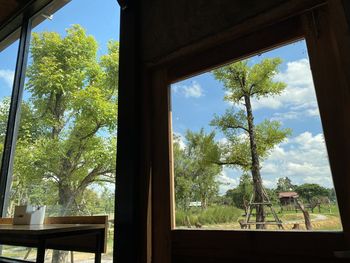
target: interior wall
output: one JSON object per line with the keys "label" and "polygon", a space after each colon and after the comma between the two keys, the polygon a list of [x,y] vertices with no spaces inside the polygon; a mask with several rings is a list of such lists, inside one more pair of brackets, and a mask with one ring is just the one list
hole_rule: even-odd
{"label": "interior wall", "polygon": [[346,0],[342,0],[343,5],[345,10],[345,12],[347,16],[347,19],[349,25],[350,23],[350,1]]}
{"label": "interior wall", "polygon": [[[255,24],[249,22],[253,18],[260,17],[258,21],[266,26],[272,23],[286,18],[297,13],[310,9],[316,6],[324,4],[326,0],[271,0],[267,1],[251,0],[224,0],[216,1],[194,0],[141,0],[140,17],[140,39],[139,47],[141,59],[143,66],[147,69],[156,66],[161,66],[173,60],[191,53],[204,50],[228,39],[228,32],[238,31],[242,28],[246,35],[250,29],[252,33]],[[344,5],[348,7],[348,13],[350,18],[350,5],[348,0],[343,0]],[[200,262],[197,258],[186,258],[187,262]],[[141,90],[150,90],[149,83],[144,84]],[[313,262],[314,258],[304,258],[301,262]],[[183,258],[173,260],[176,262],[185,262]],[[211,261],[209,258],[207,262],[218,262],[214,257]],[[171,244],[167,244],[163,246],[171,248]],[[293,262],[298,259],[290,259],[288,261]],[[334,262],[325,258],[325,262]],[[283,260],[284,255],[277,260]],[[338,262],[348,262],[346,260]]]}
{"label": "interior wall", "polygon": [[279,9],[280,16],[288,16],[288,12],[295,12],[299,8],[300,10],[323,3],[325,1],[319,0],[271,0],[267,1],[255,0],[240,0],[236,1],[228,0],[213,1],[197,0],[153,0],[149,1],[141,1],[141,43],[143,55],[143,59],[148,63],[155,63],[159,61],[173,53],[186,48],[191,45],[209,38],[213,38],[218,41],[218,34],[225,32],[255,16],[262,16],[263,20],[268,22],[268,18],[263,15],[274,9]]}
{"label": "interior wall", "polygon": [[22,1],[22,5],[19,1],[13,0],[8,0],[6,1],[1,1],[0,4],[0,25],[5,21],[8,19],[21,8],[24,4]]}
{"label": "interior wall", "polygon": [[170,0],[166,1],[160,0],[153,0],[151,1],[143,1],[142,12],[142,31],[144,34],[142,44],[144,48],[144,58],[148,60],[163,56],[191,43],[203,38],[221,31],[250,17],[265,11],[285,1],[286,0],[275,0],[263,1],[259,0],[241,1],[224,0],[218,1],[190,0]]}

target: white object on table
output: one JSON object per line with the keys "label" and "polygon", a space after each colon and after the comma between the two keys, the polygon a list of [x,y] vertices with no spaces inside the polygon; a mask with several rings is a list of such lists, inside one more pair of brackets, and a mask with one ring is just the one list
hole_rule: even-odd
{"label": "white object on table", "polygon": [[23,206],[16,206],[15,209],[13,223],[15,225],[30,225],[43,224],[45,215],[45,212],[46,206],[39,206],[25,205]]}

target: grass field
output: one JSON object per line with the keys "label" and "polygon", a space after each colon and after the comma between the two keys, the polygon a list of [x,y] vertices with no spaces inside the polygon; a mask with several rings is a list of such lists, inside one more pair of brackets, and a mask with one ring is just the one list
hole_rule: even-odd
{"label": "grass field", "polygon": [[[233,229],[241,229],[238,221],[244,219],[244,211],[238,208],[223,206],[215,206],[205,210],[198,208],[191,209],[185,212],[186,211],[176,210],[176,224],[178,228],[189,228],[200,227],[204,229],[222,229],[226,230]],[[321,212],[316,208],[313,213],[309,212],[312,226],[314,231],[341,231],[342,227],[339,212],[337,205],[332,205],[331,208],[321,206]],[[303,214],[300,210],[285,211],[281,212],[278,206],[274,208],[279,218],[283,222],[284,230],[292,230],[294,224],[299,224],[301,230],[305,230],[305,226]],[[268,226],[267,230],[278,230],[277,226]],[[267,220],[272,220],[273,218],[271,214],[267,214]]]}

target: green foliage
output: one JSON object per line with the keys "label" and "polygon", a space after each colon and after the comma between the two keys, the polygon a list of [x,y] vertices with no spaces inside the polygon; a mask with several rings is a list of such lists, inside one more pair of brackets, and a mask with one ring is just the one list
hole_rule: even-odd
{"label": "green foliage", "polygon": [[[222,154],[216,163],[232,167],[239,168],[245,172],[250,171],[253,179],[254,195],[254,202],[259,203],[264,202],[264,192],[262,183],[261,168],[260,163],[268,156],[270,152],[276,145],[280,143],[291,133],[291,129],[282,129],[280,123],[276,121],[264,120],[258,124],[254,123],[254,118],[252,100],[280,94],[286,86],[286,84],[274,80],[274,76],[278,73],[278,67],[282,61],[278,58],[272,59],[265,59],[258,63],[251,66],[248,60],[236,62],[220,68],[213,71],[215,78],[223,83],[224,89],[226,93],[224,99],[233,105],[222,116],[214,115],[211,125],[222,131],[228,142],[221,145]],[[263,206],[259,205],[256,210],[256,222],[265,222],[265,215]],[[247,201],[243,198],[240,202],[247,209]],[[239,189],[233,196],[241,198]],[[244,109],[235,112],[235,106]],[[257,225],[258,229],[264,226]]]}
{"label": "green foliage", "polygon": [[[12,194],[12,206],[25,201],[33,203],[42,203],[61,206],[61,214],[89,212],[94,208],[84,208],[79,204],[89,199],[93,203],[93,199],[98,199],[89,187],[93,184],[114,183],[116,158],[117,94],[119,46],[117,42],[109,42],[107,54],[97,57],[98,44],[93,36],[89,36],[81,26],[73,25],[64,37],[54,32],[33,33],[30,49],[31,63],[27,70],[27,82],[25,89],[30,95],[30,99],[22,103],[21,119],[16,150],[13,175]],[[7,119],[8,99],[4,99],[0,112],[0,128],[4,129]],[[0,130],[0,136],[4,136],[4,130]]]}
{"label": "green foliage", "polygon": [[334,188],[332,188],[328,189],[328,191],[329,192],[328,196],[331,202],[335,203],[336,201],[337,203],[336,193]]}
{"label": "green foliage", "polygon": [[253,193],[253,184],[251,176],[248,174],[244,174],[240,177],[240,181],[239,184],[236,188],[228,190],[226,193],[226,197],[227,197],[232,200],[232,204],[239,208],[247,210],[246,209],[251,197]]}
{"label": "green foliage", "polygon": [[296,187],[296,185],[293,185],[291,181],[288,177],[283,177],[285,178],[280,178],[278,179],[276,191],[279,192],[283,192],[294,191]]}
{"label": "green foliage", "polygon": [[286,86],[285,83],[274,81],[273,78],[278,72],[278,67],[282,62],[280,58],[275,58],[271,59],[265,59],[259,63],[252,66],[249,65],[249,60],[245,60],[233,63],[223,67],[221,67],[213,71],[215,78],[222,82],[226,91],[228,92],[224,99],[235,104],[240,104],[242,98],[246,95],[257,98],[280,94]]}
{"label": "green foliage", "polygon": [[218,183],[216,179],[221,171],[221,167],[213,163],[212,160],[217,159],[219,154],[219,149],[217,144],[214,140],[215,135],[213,132],[209,134],[205,134],[202,128],[199,133],[187,131],[186,135],[186,146],[183,150],[178,142],[179,138],[175,138],[173,147],[174,157],[175,188],[176,200],[176,204],[184,209],[187,209],[190,201],[201,201],[204,208],[207,207],[218,194]]}
{"label": "green foliage", "polygon": [[179,142],[180,138],[179,138],[174,135],[173,151],[174,159],[175,186],[175,193],[176,203],[177,207],[182,207],[183,209],[187,209],[192,197],[192,186],[193,182],[191,177],[188,172],[191,166],[191,160],[186,156],[185,151],[181,146]]}
{"label": "green foliage", "polygon": [[278,194],[275,189],[265,188],[265,190],[267,194],[268,195],[271,202],[276,205],[280,203],[278,196]]}
{"label": "green foliage", "polygon": [[176,209],[176,226],[193,226],[197,223],[200,223],[202,225],[206,225],[224,223],[236,222],[242,214],[242,210],[235,207],[221,206],[212,206],[204,210],[199,208],[191,208],[190,210],[186,210]]}
{"label": "green foliage", "polygon": [[262,97],[277,95],[281,93],[285,87],[285,83],[273,81],[273,77],[278,73],[278,67],[282,61],[278,58],[273,59],[265,59],[260,63],[250,66],[248,60],[233,63],[213,71],[215,78],[222,82],[227,93],[224,99],[237,106],[241,105],[245,107],[245,110],[240,110],[236,112],[234,106],[230,108],[221,116],[215,115],[210,124],[223,132],[228,141],[227,143],[221,145],[221,157],[216,163],[239,168],[246,172],[252,169],[252,151],[250,141],[251,134],[254,134],[254,138],[257,148],[257,154],[260,160],[262,160],[267,157],[274,146],[282,142],[285,138],[291,134],[291,129],[281,129],[281,124],[277,121],[265,120],[258,124],[250,127],[249,124],[248,111],[251,110],[244,98],[249,100],[253,98],[258,99]]}
{"label": "green foliage", "polygon": [[303,184],[296,187],[295,190],[299,195],[302,198],[308,202],[312,202],[312,198],[319,197],[328,197],[329,195],[329,190],[317,184]]}

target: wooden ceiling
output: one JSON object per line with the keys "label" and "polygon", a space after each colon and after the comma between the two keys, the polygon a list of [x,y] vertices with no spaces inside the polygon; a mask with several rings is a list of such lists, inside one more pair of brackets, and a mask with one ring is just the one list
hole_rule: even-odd
{"label": "wooden ceiling", "polygon": [[5,21],[9,19],[15,14],[29,1],[17,0],[0,0],[0,25],[2,25]]}

